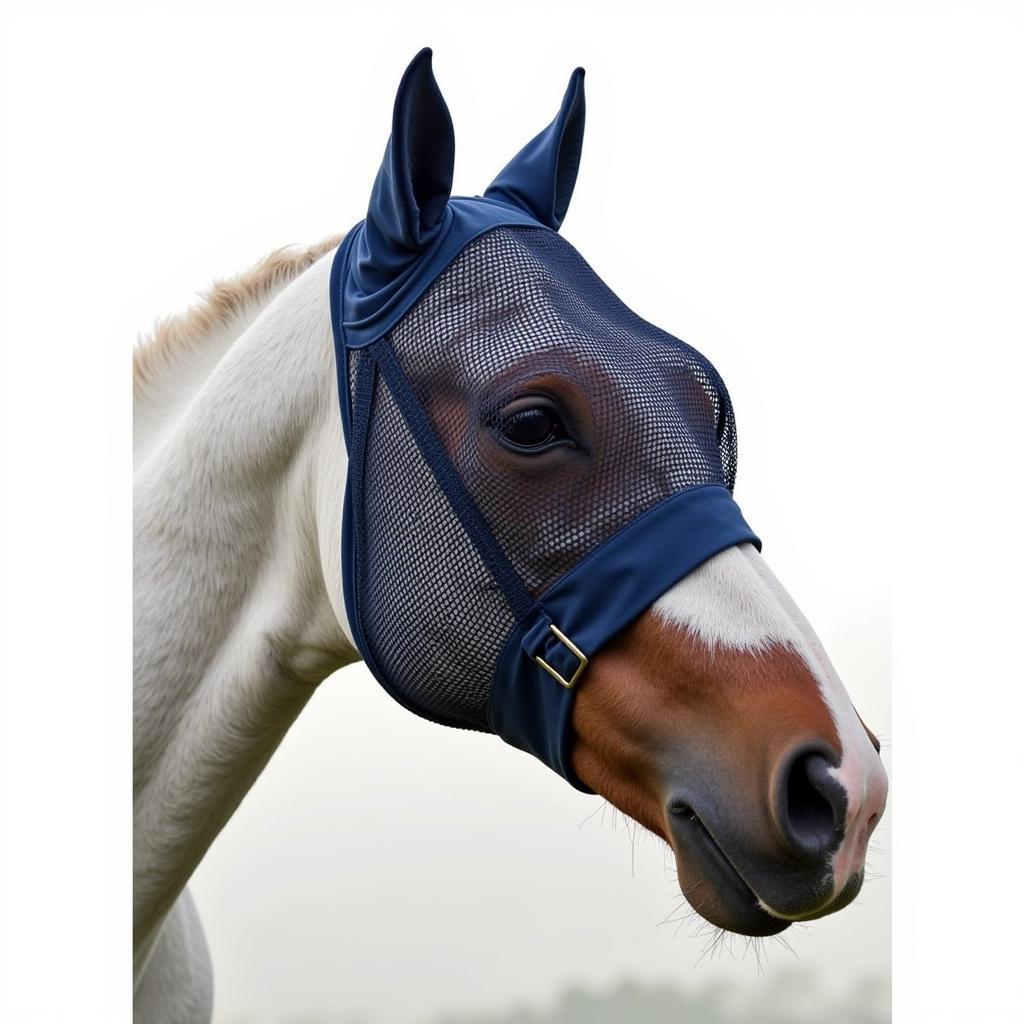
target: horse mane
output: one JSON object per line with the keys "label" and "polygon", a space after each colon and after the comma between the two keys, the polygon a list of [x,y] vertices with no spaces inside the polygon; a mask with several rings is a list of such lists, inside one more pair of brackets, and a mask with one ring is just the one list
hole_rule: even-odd
{"label": "horse mane", "polygon": [[136,395],[159,375],[159,371],[176,360],[200,347],[215,331],[226,328],[235,320],[265,301],[276,291],[292,281],[340,243],[340,236],[333,236],[305,249],[287,247],[277,249],[248,270],[234,277],[216,282],[200,297],[200,301],[183,312],[158,321],[149,335],[140,339],[133,351],[133,384]]}

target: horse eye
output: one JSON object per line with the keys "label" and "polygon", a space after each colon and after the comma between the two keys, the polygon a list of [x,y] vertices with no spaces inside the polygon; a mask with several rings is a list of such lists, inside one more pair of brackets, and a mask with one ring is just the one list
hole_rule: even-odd
{"label": "horse eye", "polygon": [[565,444],[574,445],[557,408],[552,402],[539,397],[531,397],[513,402],[503,408],[491,421],[491,426],[505,445],[521,452],[539,452],[555,445]]}

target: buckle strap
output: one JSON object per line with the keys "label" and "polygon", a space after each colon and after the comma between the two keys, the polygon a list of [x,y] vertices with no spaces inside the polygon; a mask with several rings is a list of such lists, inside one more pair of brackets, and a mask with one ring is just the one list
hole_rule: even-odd
{"label": "buckle strap", "polygon": [[546,616],[542,615],[527,632],[523,639],[522,646],[526,654],[542,669],[564,688],[572,690],[588,664],[589,658],[576,644]]}

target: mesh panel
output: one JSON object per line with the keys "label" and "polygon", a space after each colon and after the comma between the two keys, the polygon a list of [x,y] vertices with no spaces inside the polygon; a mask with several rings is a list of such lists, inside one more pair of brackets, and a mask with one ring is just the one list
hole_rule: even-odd
{"label": "mesh panel", "polygon": [[[733,485],[736,466],[735,425],[727,393],[715,369],[691,347],[637,317],[617,299],[569,244],[549,230],[513,227],[495,229],[472,241],[387,337],[412,388],[465,485],[524,585],[537,596],[611,535],[651,507],[686,487],[715,483]],[[435,720],[486,729],[485,712],[497,659],[516,618],[426,461],[386,386],[378,381],[369,429],[358,535],[359,620],[374,659],[403,701]],[[515,453],[501,443],[499,427],[511,401],[540,393],[553,401],[576,444],[559,444],[540,454]],[[374,359],[373,346],[351,361]]]}
{"label": "mesh panel", "polygon": [[[367,447],[357,580],[362,584],[358,606],[363,628],[376,662],[387,670],[379,677],[389,682],[400,699],[428,717],[454,725],[484,729],[486,707],[500,643],[514,625],[514,616],[494,583],[416,445],[383,381],[377,380],[372,421]],[[450,600],[457,590],[460,600]]]}
{"label": "mesh panel", "polygon": [[[537,595],[577,563],[587,552],[646,509],[685,487],[710,483],[733,485],[736,465],[735,427],[728,395],[715,369],[695,350],[636,316],[618,300],[570,245],[550,230],[502,227],[474,240],[390,334],[395,350],[446,447],[495,534],[529,589]],[[514,397],[536,389],[554,395],[574,424],[584,451],[555,451],[552,458],[512,457],[495,442],[492,419]]]}

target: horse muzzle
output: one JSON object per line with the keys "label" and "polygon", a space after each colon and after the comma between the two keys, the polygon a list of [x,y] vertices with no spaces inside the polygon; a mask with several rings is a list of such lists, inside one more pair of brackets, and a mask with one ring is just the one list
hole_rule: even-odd
{"label": "horse muzzle", "polygon": [[742,790],[724,801],[714,772],[703,772],[698,783],[675,788],[668,798],[665,815],[667,835],[675,853],[681,893],[702,918],[729,930],[754,937],[778,934],[792,922],[812,920],[842,909],[857,896],[863,883],[865,845],[880,816],[885,797],[885,786],[873,785],[858,807],[853,809],[846,789],[837,776],[838,757],[823,745],[803,743],[791,749],[779,762],[764,790],[761,801],[747,807]]}

